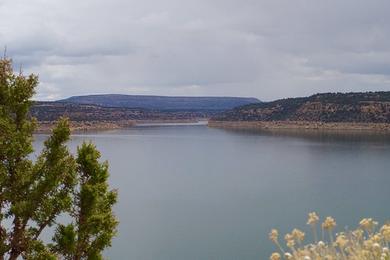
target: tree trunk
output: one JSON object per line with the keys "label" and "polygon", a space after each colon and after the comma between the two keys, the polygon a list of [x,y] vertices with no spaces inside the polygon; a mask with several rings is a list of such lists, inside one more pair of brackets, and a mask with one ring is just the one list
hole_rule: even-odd
{"label": "tree trunk", "polygon": [[11,249],[10,256],[9,260],[15,260],[19,257],[22,252],[21,244],[22,240],[22,224],[19,218],[17,217],[16,216],[13,222],[14,226],[13,231],[13,236],[11,242]]}

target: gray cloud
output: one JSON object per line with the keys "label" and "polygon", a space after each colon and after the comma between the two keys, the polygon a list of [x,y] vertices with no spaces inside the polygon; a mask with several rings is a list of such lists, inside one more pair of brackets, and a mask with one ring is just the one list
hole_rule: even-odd
{"label": "gray cloud", "polygon": [[111,1],[89,0],[80,1],[72,0],[0,0],[0,45],[7,45],[9,54],[17,66],[22,63],[26,73],[34,72],[39,74],[41,82],[36,99],[53,99],[88,93],[112,93],[178,95],[219,95],[254,96],[264,100],[332,91],[390,90],[390,17],[387,12],[390,8],[390,2],[386,0],[370,1],[356,0],[332,1],[288,0],[189,0],[143,1],[115,0]]}

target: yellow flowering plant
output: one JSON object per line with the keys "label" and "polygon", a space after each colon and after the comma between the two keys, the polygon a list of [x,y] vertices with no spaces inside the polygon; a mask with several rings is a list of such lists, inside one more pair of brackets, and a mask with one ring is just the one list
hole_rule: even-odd
{"label": "yellow flowering plant", "polygon": [[384,224],[381,228],[377,228],[379,223],[370,218],[366,218],[361,220],[358,227],[354,230],[337,233],[333,233],[336,226],[336,222],[334,218],[327,216],[321,225],[322,240],[318,242],[317,227],[320,219],[315,212],[311,212],[308,216],[307,224],[311,227],[313,234],[314,242],[306,244],[304,243],[305,233],[298,229],[293,229],[291,233],[286,234],[284,237],[286,244],[286,250],[279,241],[279,232],[274,228],[269,235],[270,240],[276,244],[280,252],[273,253],[270,257],[271,260],[287,259],[288,260],[380,260],[390,260],[390,253],[389,249],[390,239],[390,223]]}

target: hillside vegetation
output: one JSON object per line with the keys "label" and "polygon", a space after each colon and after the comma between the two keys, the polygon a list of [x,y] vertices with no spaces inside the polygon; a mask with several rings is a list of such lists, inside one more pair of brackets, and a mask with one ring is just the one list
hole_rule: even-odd
{"label": "hillside vegetation", "polygon": [[349,122],[372,123],[390,123],[390,91],[388,92],[345,93],[330,93],[318,94],[307,97],[282,99],[274,101],[241,106],[221,114],[213,117],[213,121],[305,121],[326,122]]}
{"label": "hillside vegetation", "polygon": [[259,100],[255,98],[227,97],[183,97],[161,96],[130,95],[129,95],[109,94],[105,95],[97,95],[75,96],[59,101],[61,102],[96,105],[106,107],[138,108],[157,110],[178,110],[182,111],[217,110],[224,110],[231,109],[235,107],[259,102]]}
{"label": "hillside vegetation", "polygon": [[52,122],[58,120],[60,117],[65,116],[69,118],[73,122],[89,122],[108,121],[113,122],[127,120],[190,120],[209,117],[217,113],[214,111],[160,111],[136,108],[116,107],[105,107],[96,105],[80,104],[61,102],[35,102],[34,106],[30,110],[30,114],[41,122]]}

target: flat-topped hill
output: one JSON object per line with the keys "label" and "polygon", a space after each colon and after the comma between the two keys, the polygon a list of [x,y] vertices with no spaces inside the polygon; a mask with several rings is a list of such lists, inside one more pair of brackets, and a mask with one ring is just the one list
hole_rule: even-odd
{"label": "flat-topped hill", "polygon": [[106,107],[113,107],[136,108],[159,110],[183,110],[187,111],[194,110],[224,110],[231,109],[235,107],[260,102],[258,99],[254,98],[230,97],[196,97],[162,96],[131,95],[109,94],[105,94],[103,95],[97,95],[75,96],[63,100],[57,101],[60,102],[96,105]]}

